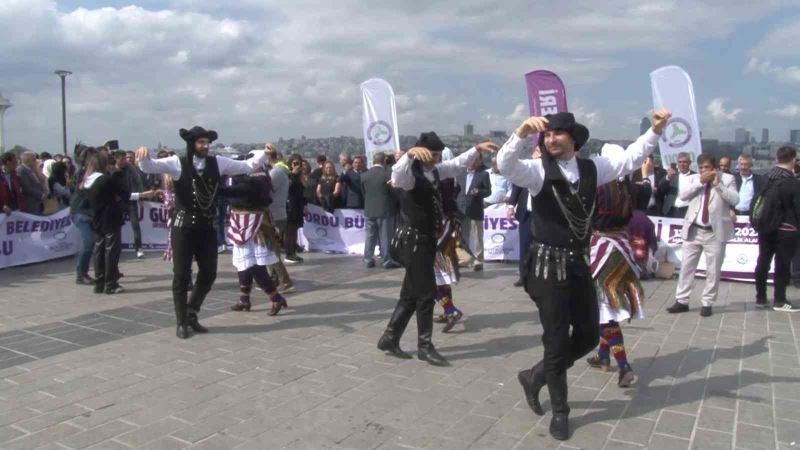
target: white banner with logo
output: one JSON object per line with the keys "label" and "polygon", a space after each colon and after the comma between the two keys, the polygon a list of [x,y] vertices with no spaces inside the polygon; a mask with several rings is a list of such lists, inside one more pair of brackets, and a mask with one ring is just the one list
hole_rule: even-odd
{"label": "white banner with logo", "polygon": [[366,236],[366,221],[363,215],[363,210],[347,209],[338,209],[332,214],[315,205],[307,205],[307,212],[299,241],[301,245],[308,244],[308,249],[363,255]]}
{"label": "white banner with logo", "polygon": [[76,254],[80,243],[79,232],[73,223],[68,209],[64,209],[53,214],[46,216],[37,216],[16,211],[8,215],[0,213],[0,268],[4,268],[54,259]]}
{"label": "white banner with logo", "polygon": [[368,167],[371,167],[374,153],[378,152],[393,153],[399,148],[399,136],[397,124],[395,99],[393,90],[390,84],[382,79],[374,78],[366,81],[360,85],[362,96],[362,104],[363,108],[362,121],[363,134]]}
{"label": "white banner with logo", "polygon": [[[142,250],[164,250],[167,244],[169,229],[167,225],[167,215],[163,203],[149,202],[138,202],[138,211],[139,223],[141,231],[142,245]],[[127,216],[121,231],[122,249],[134,249],[133,229]]]}
{"label": "white banner with logo", "polygon": [[484,211],[484,259],[490,261],[515,261],[519,259],[520,250],[519,237],[519,223],[514,219],[507,219],[507,207],[504,203],[487,206]]}
{"label": "white banner with logo", "polygon": [[672,115],[659,141],[659,146],[663,167],[667,168],[677,161],[678,153],[685,152],[691,156],[692,169],[697,171],[696,160],[697,156],[702,152],[699,126],[698,122],[692,81],[688,74],[681,68],[676,66],[666,66],[653,71],[650,75],[654,108],[667,108],[672,111]]}

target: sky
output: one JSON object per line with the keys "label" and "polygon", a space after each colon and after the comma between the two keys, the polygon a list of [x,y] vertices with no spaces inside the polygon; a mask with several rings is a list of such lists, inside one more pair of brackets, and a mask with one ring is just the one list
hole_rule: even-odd
{"label": "sky", "polygon": [[68,146],[79,140],[94,145],[116,137],[124,149],[160,143],[175,147],[182,145],[177,130],[197,125],[218,130],[221,142],[261,142],[293,137],[362,136],[360,83],[372,77],[385,78],[395,89],[400,134],[412,135],[433,129],[441,134],[462,134],[464,123],[473,122],[477,134],[497,130],[511,131],[528,115],[524,73],[542,68],[557,72],[566,85],[569,108],[597,139],[631,139],[637,136],[641,119],[652,109],[649,72],[666,65],[682,66],[692,78],[703,137],[733,140],[735,127],[746,127],[760,139],[761,128],[769,127],[772,140],[788,140],[789,129],[800,128],[800,0],[631,0],[583,1],[371,0],[241,0],[234,2],[203,0],[57,1],[41,0],[1,0],[0,7],[0,92],[15,105],[6,112],[6,148],[19,144],[41,152],[61,150],[61,96],[57,68],[74,72],[67,79]]}

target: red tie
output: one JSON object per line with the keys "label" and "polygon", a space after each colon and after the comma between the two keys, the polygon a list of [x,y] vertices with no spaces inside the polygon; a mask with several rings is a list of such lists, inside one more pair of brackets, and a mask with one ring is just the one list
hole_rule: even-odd
{"label": "red tie", "polygon": [[701,220],[703,224],[707,224],[709,217],[709,200],[711,189],[711,184],[707,183],[705,187],[703,203],[702,211]]}

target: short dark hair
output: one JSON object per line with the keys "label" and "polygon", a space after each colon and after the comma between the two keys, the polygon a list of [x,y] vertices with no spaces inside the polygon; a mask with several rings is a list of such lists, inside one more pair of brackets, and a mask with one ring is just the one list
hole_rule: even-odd
{"label": "short dark hair", "polygon": [[11,152],[7,152],[0,155],[0,164],[5,164],[16,158],[15,154]]}
{"label": "short dark hair", "polygon": [[386,154],[382,152],[376,152],[373,156],[373,164],[376,165],[382,165],[385,163],[386,159]]}
{"label": "short dark hair", "polygon": [[707,153],[701,153],[697,158],[697,163],[698,167],[702,164],[708,162],[715,168],[717,167],[717,162],[716,158],[712,155]]}
{"label": "short dark hair", "polygon": [[316,160],[317,164],[324,164],[327,160],[327,159],[326,155],[322,154],[318,155],[317,154]]}
{"label": "short dark hair", "polygon": [[776,153],[776,158],[779,163],[787,163],[791,162],[796,159],[797,153],[796,149],[791,146],[787,145],[779,148]]}
{"label": "short dark hair", "polygon": [[42,160],[52,159],[52,155],[50,153],[46,152],[41,152],[39,156]]}

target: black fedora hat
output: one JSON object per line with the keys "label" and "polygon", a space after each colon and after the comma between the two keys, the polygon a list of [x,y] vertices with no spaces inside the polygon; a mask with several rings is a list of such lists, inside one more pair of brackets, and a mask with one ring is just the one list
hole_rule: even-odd
{"label": "black fedora hat", "polygon": [[415,145],[417,147],[422,147],[426,148],[431,151],[440,152],[444,150],[445,146],[444,144],[435,132],[431,131],[432,132],[423,132],[420,136]]}
{"label": "black fedora hat", "polygon": [[207,130],[199,126],[195,126],[188,130],[181,128],[179,132],[181,138],[188,143],[196,141],[201,138],[207,138],[212,142],[216,140],[218,136],[217,132],[213,130]]}
{"label": "black fedora hat", "polygon": [[[561,112],[554,114],[549,114],[544,117],[548,119],[547,130],[561,130],[569,133],[575,142],[575,152],[579,151],[582,146],[588,141],[590,134],[588,128],[581,124],[576,122],[573,114],[568,112]],[[540,134],[540,146],[544,149],[544,133]]]}

